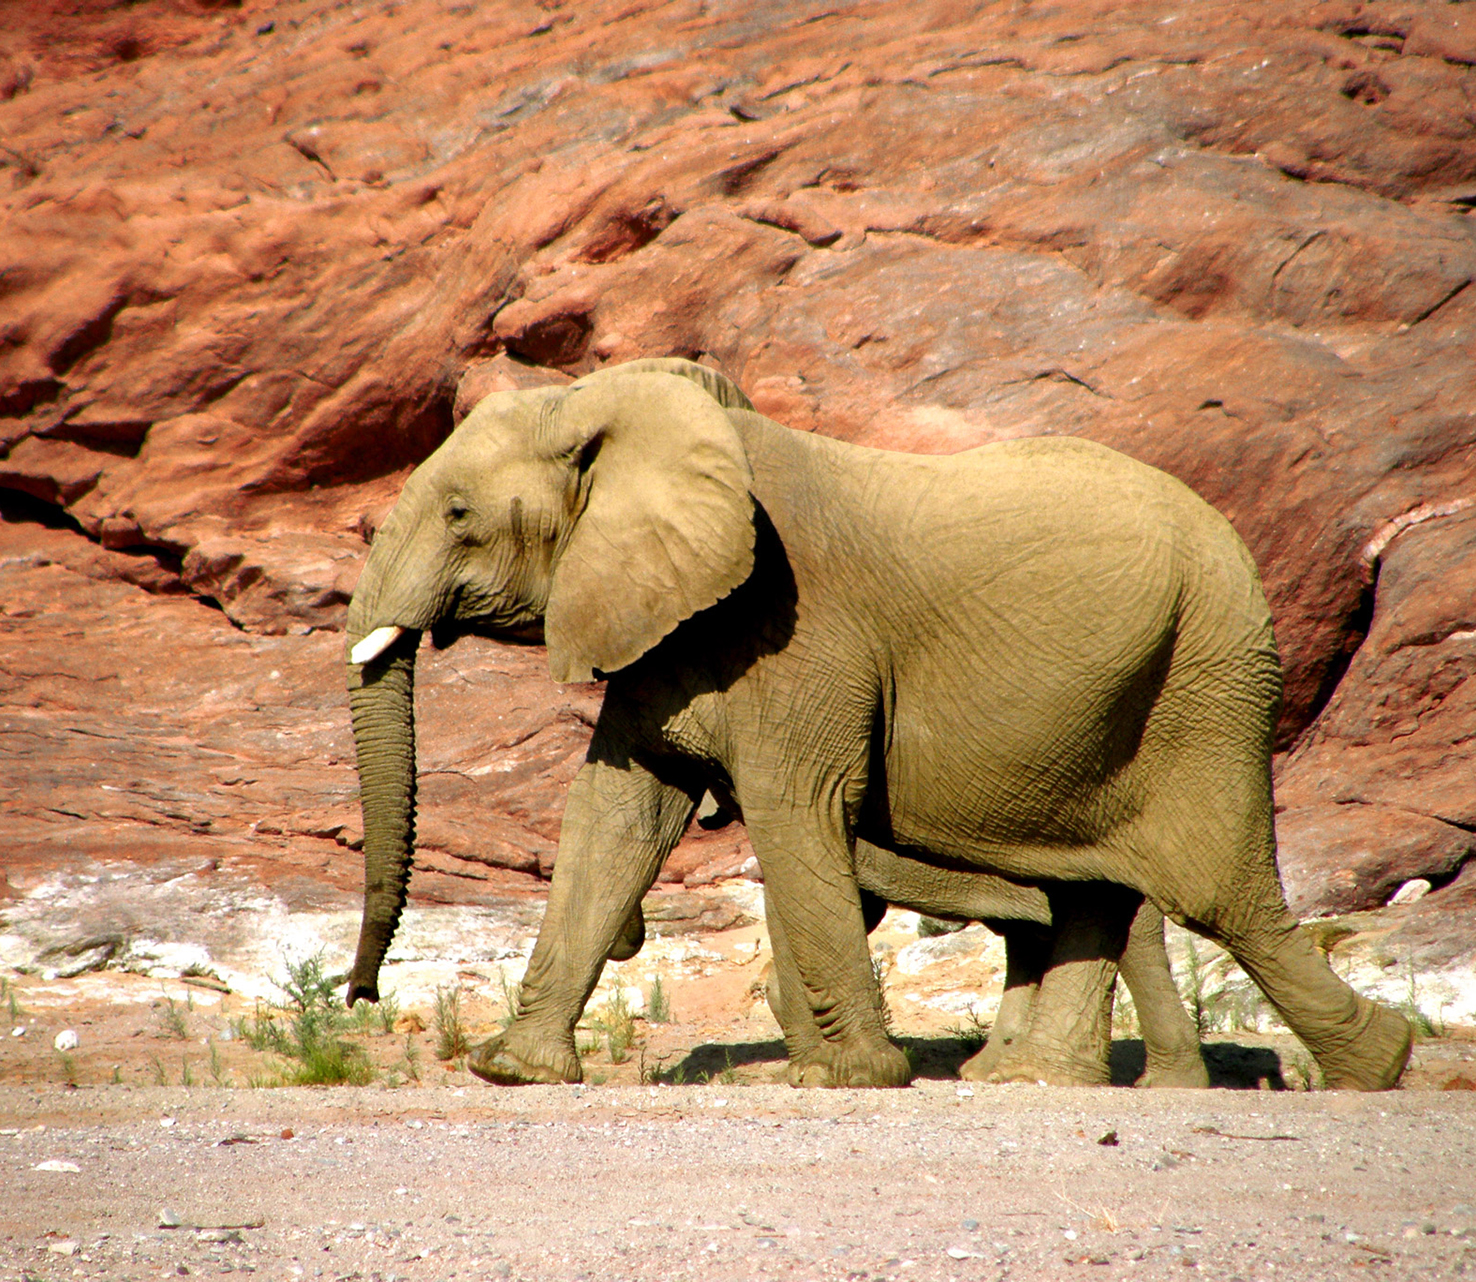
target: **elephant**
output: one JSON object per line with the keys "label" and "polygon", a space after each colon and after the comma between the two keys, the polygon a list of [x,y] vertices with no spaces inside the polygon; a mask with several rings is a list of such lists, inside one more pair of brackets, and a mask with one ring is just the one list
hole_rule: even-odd
{"label": "elephant", "polygon": [[882,1087],[909,1083],[907,1057],[886,1037],[854,863],[857,839],[922,863],[1074,889],[1055,928],[1069,958],[1101,951],[1083,932],[1121,940],[1141,898],[1229,951],[1311,1052],[1330,1086],[1375,1090],[1396,1086],[1413,1044],[1410,1023],[1340,980],[1285,905],[1277,869],[1270,762],[1282,673],[1257,568],[1227,520],[1175,478],[1089,440],[1051,435],[996,442],[949,456],[909,456],[791,430],[762,417],[730,381],[695,363],[670,360],[609,367],[559,387],[493,393],[411,475],[373,544],[347,611],[348,686],[364,813],[365,909],[346,999],[377,999],[377,974],[405,900],[414,829],[413,662],[421,633],[444,645],[466,630],[544,641],[556,681],[608,680],[586,761],[569,788],[548,904],[512,1024],[469,1056],[471,1070],[493,1083],[580,1081],[573,1029],[607,959],[707,789],[742,813],[764,876],[769,933],[819,1034],[790,1044],[789,1080],[800,1085]]}

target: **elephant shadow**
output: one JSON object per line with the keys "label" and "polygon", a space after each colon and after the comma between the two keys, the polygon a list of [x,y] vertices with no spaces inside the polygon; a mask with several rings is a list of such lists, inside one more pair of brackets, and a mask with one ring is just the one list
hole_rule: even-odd
{"label": "elephant shadow", "polygon": [[[679,1062],[661,1069],[658,1077],[665,1082],[695,1084],[720,1081],[724,1074],[769,1063],[777,1080],[783,1080],[788,1061],[784,1041],[776,1038],[763,1041],[703,1044],[693,1048]],[[1203,1043],[1203,1053],[1212,1088],[1248,1090],[1288,1090],[1280,1057],[1274,1049],[1227,1042]],[[946,1035],[929,1037],[904,1035],[894,1038],[907,1055],[917,1079],[958,1081],[959,1067],[979,1049],[978,1039]],[[1144,1070],[1145,1050],[1142,1039],[1117,1039],[1112,1042],[1110,1061],[1112,1086],[1131,1087]]]}
{"label": "elephant shadow", "polygon": [[[1211,1088],[1246,1090],[1289,1090],[1283,1073],[1281,1058],[1275,1049],[1225,1042],[1203,1042],[1201,1048]],[[1117,1039],[1112,1044],[1110,1064],[1113,1085],[1131,1086],[1142,1072],[1145,1064],[1145,1048],[1142,1039]]]}
{"label": "elephant shadow", "polygon": [[754,1065],[772,1064],[776,1079],[783,1079],[788,1065],[788,1055],[784,1041],[780,1037],[763,1041],[730,1043],[707,1043],[696,1046],[674,1064],[662,1067],[657,1074],[658,1080],[670,1084],[702,1084],[721,1081],[724,1074]]}

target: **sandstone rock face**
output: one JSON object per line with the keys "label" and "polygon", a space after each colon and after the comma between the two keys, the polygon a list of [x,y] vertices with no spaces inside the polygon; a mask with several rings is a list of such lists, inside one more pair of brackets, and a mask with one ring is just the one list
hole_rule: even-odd
{"label": "sandstone rock face", "polygon": [[[59,0],[11,7],[0,41],[0,486],[44,506],[7,500],[0,672],[11,761],[0,842],[33,858],[187,851],[353,878],[353,783],[335,633],[370,536],[407,473],[487,390],[566,378],[631,356],[677,354],[719,362],[779,422],[873,445],[935,453],[1042,431],[1088,435],[1174,472],[1230,517],[1261,565],[1287,673],[1279,776],[1287,883],[1305,912],[1372,906],[1413,875],[1437,887],[1412,913],[1436,914],[1461,884],[1476,818],[1476,509],[1476,268],[1472,21],[1432,2],[1018,7],[1014,5],[636,2],[334,5],[322,0]],[[598,690],[552,686],[536,652],[465,642],[424,665],[422,888],[486,894],[487,878],[548,873],[564,783],[578,764]],[[748,859],[740,833],[695,836],[667,873],[702,880]]]}

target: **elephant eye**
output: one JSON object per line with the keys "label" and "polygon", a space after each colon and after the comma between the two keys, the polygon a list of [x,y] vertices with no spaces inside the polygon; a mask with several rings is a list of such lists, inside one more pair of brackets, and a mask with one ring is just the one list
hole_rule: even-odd
{"label": "elephant eye", "polygon": [[449,522],[458,523],[464,520],[469,515],[469,510],[465,503],[458,499],[452,499],[446,505],[446,515]]}

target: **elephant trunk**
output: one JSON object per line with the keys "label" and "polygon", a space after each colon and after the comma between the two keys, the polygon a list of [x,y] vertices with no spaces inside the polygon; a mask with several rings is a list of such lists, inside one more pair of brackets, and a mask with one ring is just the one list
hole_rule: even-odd
{"label": "elephant trunk", "polygon": [[359,999],[378,1001],[378,974],[406,901],[414,840],[416,781],[413,695],[414,679],[414,643],[397,645],[383,660],[365,666],[349,664],[348,677],[352,722],[357,754],[364,836],[365,889],[363,914],[355,961],[349,978],[347,1001],[350,1007]]}

